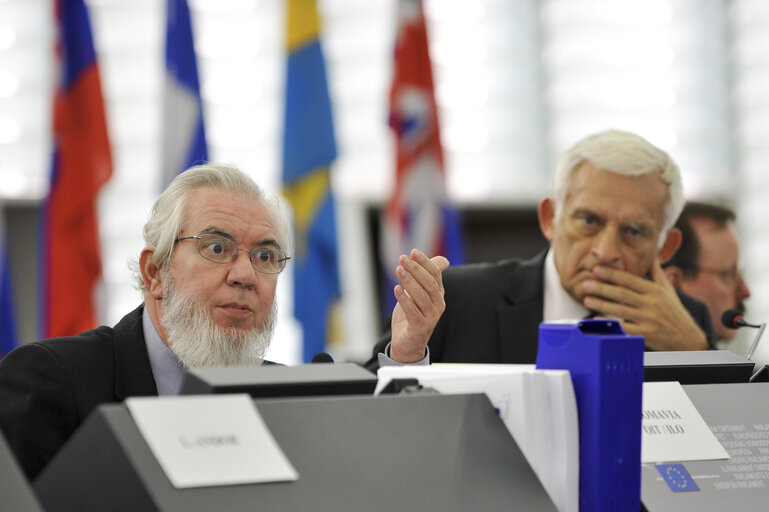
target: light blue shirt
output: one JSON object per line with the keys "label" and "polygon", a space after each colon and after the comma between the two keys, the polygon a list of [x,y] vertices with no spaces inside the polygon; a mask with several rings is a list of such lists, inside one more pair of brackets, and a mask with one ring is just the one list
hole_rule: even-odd
{"label": "light blue shirt", "polygon": [[426,347],[426,352],[424,358],[418,361],[411,363],[401,363],[390,358],[391,342],[386,345],[383,353],[378,353],[378,362],[380,367],[389,366],[423,365],[430,365],[429,351],[429,347]]}
{"label": "light blue shirt", "polygon": [[144,337],[152,371],[156,384],[159,396],[179,395],[185,371],[183,366],[175,355],[161,338],[145,306],[142,321]]}

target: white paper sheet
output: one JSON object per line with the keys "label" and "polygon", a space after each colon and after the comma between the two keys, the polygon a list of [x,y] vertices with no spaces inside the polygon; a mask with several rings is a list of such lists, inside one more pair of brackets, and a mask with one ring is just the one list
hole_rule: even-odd
{"label": "white paper sheet", "polygon": [[645,382],[643,388],[642,453],[642,463],[648,463],[724,459],[728,459],[729,455],[707,425],[681,386],[679,382]]}
{"label": "white paper sheet", "polygon": [[245,394],[130,398],[125,402],[135,422],[173,486],[181,488],[298,480],[298,474],[271,434],[249,396]]}

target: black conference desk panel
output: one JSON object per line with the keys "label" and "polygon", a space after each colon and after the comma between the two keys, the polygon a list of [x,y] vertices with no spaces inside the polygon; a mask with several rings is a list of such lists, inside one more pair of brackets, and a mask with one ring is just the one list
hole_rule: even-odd
{"label": "black conference desk panel", "polygon": [[22,471],[1,432],[0,435],[0,511],[17,512],[43,512],[27,480],[25,475]]}
{"label": "black conference desk panel", "polygon": [[173,488],[123,405],[99,406],[35,482],[35,491],[48,512],[63,511],[229,511],[252,510],[283,511],[462,511],[546,511],[557,510],[484,394],[359,397],[338,397],[255,400],[257,407],[279,444],[300,475],[299,481],[185,489]]}
{"label": "black conference desk panel", "polygon": [[673,492],[662,479],[654,464],[642,464],[642,500],[646,510],[650,512],[668,511],[672,512],[761,511],[769,510],[769,383],[687,385],[683,388],[707,424],[714,431],[731,458],[723,460],[691,461],[681,462],[700,490]]}

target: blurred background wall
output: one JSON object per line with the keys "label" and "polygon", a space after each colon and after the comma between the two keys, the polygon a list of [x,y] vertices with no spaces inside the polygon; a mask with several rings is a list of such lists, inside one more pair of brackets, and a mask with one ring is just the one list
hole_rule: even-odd
{"label": "blurred background wall", "polygon": [[[612,127],[635,131],[670,152],[682,169],[687,198],[719,201],[736,209],[747,278],[753,292],[746,316],[757,323],[769,319],[769,262],[766,257],[769,177],[769,4],[762,0],[425,0],[450,199],[459,206],[465,229],[468,261],[535,254],[544,243],[538,233],[534,210],[537,200],[548,192],[557,155],[576,140],[592,132]],[[376,274],[376,210],[389,195],[394,181],[394,146],[387,122],[395,21],[395,0],[322,0],[318,2],[339,155],[332,169],[332,186],[337,198],[343,293],[341,342],[330,350],[338,360],[365,360],[381,327]],[[100,196],[99,217],[104,263],[104,284],[99,302],[101,322],[112,325],[142,300],[132,284],[126,262],[142,249],[141,229],[160,190],[160,131],[165,5],[162,0],[88,0],[114,158],[114,174]],[[282,0],[190,0],[211,160],[235,163],[273,193],[279,193],[285,60]],[[53,55],[54,29],[51,0],[0,0],[0,199],[5,207],[20,334],[24,342],[37,339],[37,205],[47,193],[51,143],[50,110],[56,74]],[[290,314],[291,266],[279,283],[281,319],[270,358],[285,363],[298,362],[298,329]],[[753,332],[743,333],[729,348],[744,355]],[[765,342],[757,358],[769,361],[769,342]]]}

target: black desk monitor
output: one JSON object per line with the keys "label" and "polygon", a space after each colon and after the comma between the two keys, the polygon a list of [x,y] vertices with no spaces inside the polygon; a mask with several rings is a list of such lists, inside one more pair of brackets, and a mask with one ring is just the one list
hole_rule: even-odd
{"label": "black desk monitor", "polygon": [[706,351],[688,351],[644,352],[644,381],[678,381],[683,384],[748,383],[756,365],[751,361],[727,350],[710,350]]}
{"label": "black desk monitor", "polygon": [[249,393],[253,398],[354,394],[373,394],[378,379],[375,375],[358,365],[351,363],[333,363],[290,366],[273,365],[267,366],[250,366],[211,368],[192,368],[185,374],[180,394],[200,394]]}

